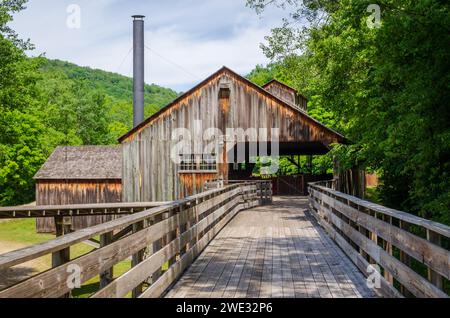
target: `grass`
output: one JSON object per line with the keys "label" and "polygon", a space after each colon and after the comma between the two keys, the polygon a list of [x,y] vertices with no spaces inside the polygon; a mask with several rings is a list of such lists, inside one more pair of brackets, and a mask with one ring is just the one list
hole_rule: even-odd
{"label": "grass", "polygon": [[0,241],[8,241],[26,244],[27,245],[31,245],[36,244],[47,241],[54,238],[56,236],[49,234],[36,234],[35,219],[18,219],[0,223]]}
{"label": "grass", "polygon": [[[55,236],[51,234],[36,234],[35,219],[19,219],[15,220],[5,221],[0,223],[0,243],[4,246],[16,249],[41,243],[55,238]],[[99,275],[83,283],[82,287],[73,291],[72,293],[74,298],[86,298],[98,290],[99,286]],[[31,267],[36,273],[51,269],[51,255],[47,255],[37,259],[23,264],[24,266]],[[71,247],[70,256],[71,254],[71,260],[77,258],[94,250],[94,248],[84,243],[80,243]],[[131,268],[131,261],[126,260],[119,263],[114,266],[114,277],[120,276]]]}
{"label": "grass", "polygon": [[[78,289],[72,290],[72,296],[75,298],[87,298],[99,290],[99,276],[96,276],[91,279],[87,281]],[[131,268],[131,261],[127,260],[119,263],[113,267],[113,273],[115,279],[120,276],[126,272]],[[127,297],[131,297],[131,292],[125,296]]]}

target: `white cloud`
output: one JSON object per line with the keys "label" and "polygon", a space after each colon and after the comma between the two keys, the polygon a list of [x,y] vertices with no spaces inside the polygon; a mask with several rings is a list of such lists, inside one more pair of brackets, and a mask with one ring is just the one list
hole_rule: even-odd
{"label": "white cloud", "polygon": [[[245,0],[214,1],[188,0],[153,1],[97,0],[93,1],[83,0],[64,1],[58,0],[33,0],[28,4],[28,9],[18,14],[12,26],[24,38],[30,38],[37,48],[33,54],[46,53],[48,57],[66,60],[82,65],[119,73],[130,76],[132,68],[132,54],[123,60],[132,45],[132,28],[131,15],[138,13],[146,14],[146,42],[156,53],[146,50],[146,81],[180,90],[185,90],[221,67],[225,65],[241,73],[249,72],[256,64],[268,62],[258,47],[272,28],[278,25],[284,13],[277,9],[267,11],[263,18],[257,16],[255,12],[245,7]],[[82,11],[81,29],[68,29],[65,23],[67,17],[66,8],[70,3],[78,3]],[[181,67],[174,66],[174,62]]]}

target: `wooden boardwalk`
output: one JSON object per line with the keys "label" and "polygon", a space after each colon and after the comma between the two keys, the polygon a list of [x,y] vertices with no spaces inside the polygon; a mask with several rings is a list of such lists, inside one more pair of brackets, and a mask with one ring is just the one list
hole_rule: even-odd
{"label": "wooden boardwalk", "polygon": [[274,199],[273,205],[263,206],[240,212],[216,237],[167,294],[166,297],[208,298],[233,297],[238,298],[251,297],[294,297],[298,298],[345,297],[376,297],[375,293],[366,286],[366,279],[358,269],[327,235],[308,212],[308,202],[306,197],[279,197]]}

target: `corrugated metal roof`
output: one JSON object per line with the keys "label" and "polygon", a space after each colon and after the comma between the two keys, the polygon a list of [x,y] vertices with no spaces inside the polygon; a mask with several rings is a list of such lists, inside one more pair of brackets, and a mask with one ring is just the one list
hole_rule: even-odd
{"label": "corrugated metal roof", "polygon": [[79,179],[85,180],[98,179],[122,179],[122,146],[61,146],[56,148],[52,154],[33,178],[37,180]]}

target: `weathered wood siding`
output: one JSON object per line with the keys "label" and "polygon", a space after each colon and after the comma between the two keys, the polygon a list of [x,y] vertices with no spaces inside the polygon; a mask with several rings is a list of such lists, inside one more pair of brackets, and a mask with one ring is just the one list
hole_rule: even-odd
{"label": "weathered wood siding", "polygon": [[[49,181],[45,180],[39,180],[36,185],[36,205],[58,205],[77,204],[100,203],[114,203],[121,202],[122,198],[122,185],[120,180],[91,181],[81,180],[53,180]],[[103,223],[112,219],[112,216],[81,216],[72,218],[72,230],[77,230]],[[36,223],[38,233],[51,233],[55,231],[54,218],[37,218]]]}
{"label": "weathered wood siding", "polygon": [[[195,188],[180,181],[187,180],[185,176],[180,177],[177,166],[171,159],[171,150],[176,141],[171,141],[172,131],[177,128],[187,128],[197,140],[201,140],[201,136],[194,136],[194,125],[199,119],[202,123],[201,133],[208,128],[216,127],[225,132],[224,128],[241,128],[245,130],[249,128],[269,128],[267,139],[258,141],[272,140],[270,128],[279,128],[279,142],[302,142],[319,141],[326,144],[340,141],[337,134],[325,128],[321,124],[236,74],[226,69],[215,74],[195,88],[147,120],[136,129],[122,138],[123,150],[123,196],[124,202],[140,201],[167,201],[177,199],[187,194],[185,190]],[[217,176],[227,177],[227,165],[219,165],[219,171]],[[196,180],[211,178],[211,173],[204,177],[196,176]],[[229,90],[229,94],[224,95],[220,93],[222,89]]]}
{"label": "weathered wood siding", "polygon": [[204,186],[206,182],[211,181],[217,178],[217,173],[180,173],[179,176],[180,186],[181,190],[180,194],[180,198],[183,198],[192,195],[198,194],[204,191]]}

